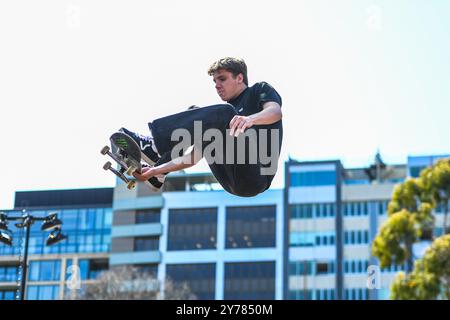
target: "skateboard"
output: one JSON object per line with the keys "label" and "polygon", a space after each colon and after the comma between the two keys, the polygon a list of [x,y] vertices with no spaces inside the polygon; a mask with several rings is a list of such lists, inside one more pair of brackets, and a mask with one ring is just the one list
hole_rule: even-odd
{"label": "skateboard", "polygon": [[[146,164],[142,164],[141,160],[141,152],[139,147],[135,140],[125,133],[121,132],[117,132],[110,136],[111,148],[107,145],[101,149],[101,154],[110,156],[119,166],[118,170],[112,167],[112,163],[108,161],[104,164],[103,169],[112,171],[114,174],[127,184],[127,188],[131,190],[136,187],[136,180],[129,178],[125,175],[132,176],[134,172],[140,173],[143,167],[149,166]],[[151,191],[156,192],[160,191],[166,174],[162,174],[158,176],[154,176],[143,182]]]}
{"label": "skateboard", "polygon": [[112,167],[112,163],[109,161],[104,164],[103,169],[112,171],[114,174],[127,184],[127,188],[131,190],[136,186],[136,181],[129,178],[125,175],[132,176],[134,172],[140,173],[142,169],[140,148],[136,142],[127,134],[120,132],[116,132],[110,136],[111,148],[108,146],[104,146],[101,150],[101,154],[110,156],[119,166],[119,170]]}

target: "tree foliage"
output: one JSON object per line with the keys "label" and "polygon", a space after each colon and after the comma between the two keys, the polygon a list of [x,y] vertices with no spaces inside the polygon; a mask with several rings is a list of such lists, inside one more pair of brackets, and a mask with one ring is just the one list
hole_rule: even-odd
{"label": "tree foliage", "polygon": [[447,234],[437,238],[426,252],[423,258],[416,261],[414,269],[409,275],[402,272],[397,275],[391,288],[391,299],[409,300],[416,299],[424,300],[441,298],[442,299],[450,299],[450,235]]}
{"label": "tree foliage", "polygon": [[[449,297],[448,290],[449,280],[448,273],[445,269],[450,270],[449,260],[450,250],[447,222],[448,206],[450,195],[450,159],[440,159],[436,164],[421,171],[419,178],[409,178],[404,183],[397,185],[394,189],[391,200],[388,205],[388,219],[382,226],[373,243],[372,249],[373,255],[379,258],[381,267],[387,267],[393,264],[401,264],[407,262],[407,273],[399,273],[394,281],[391,292],[394,299],[433,299],[439,296]],[[435,240],[422,259],[416,261],[413,268],[413,244],[424,239],[432,240],[435,221],[433,210],[437,205],[444,211],[444,221],[443,226],[444,236]]]}
{"label": "tree foliage", "polygon": [[135,267],[129,266],[116,267],[110,270],[103,272],[99,278],[79,290],[68,290],[65,294],[65,299],[88,300],[159,300],[163,299],[168,300],[191,300],[196,298],[186,283],[176,283],[169,279],[165,281],[163,290],[161,295],[160,283],[152,274],[141,271]]}

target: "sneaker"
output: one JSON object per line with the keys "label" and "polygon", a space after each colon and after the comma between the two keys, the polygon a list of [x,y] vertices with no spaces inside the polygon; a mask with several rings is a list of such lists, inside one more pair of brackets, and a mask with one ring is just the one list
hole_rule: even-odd
{"label": "sneaker", "polygon": [[154,144],[154,139],[151,137],[142,135],[131,131],[123,127],[119,129],[119,132],[122,132],[128,135],[136,141],[140,148],[141,152],[142,159],[150,165],[154,165],[155,163],[159,161],[160,157],[156,151],[155,152],[156,148]]}

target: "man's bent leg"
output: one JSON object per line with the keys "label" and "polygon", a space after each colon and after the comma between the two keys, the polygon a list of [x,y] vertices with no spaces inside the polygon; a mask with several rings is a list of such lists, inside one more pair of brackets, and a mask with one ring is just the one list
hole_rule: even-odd
{"label": "man's bent leg", "polygon": [[190,141],[189,145],[194,145],[194,122],[199,121],[201,122],[201,136],[209,129],[217,129],[225,134],[231,120],[237,113],[234,108],[234,107],[228,104],[220,104],[186,111],[154,120],[154,121],[148,124],[153,136],[156,148],[160,154],[171,153],[172,149],[181,141],[172,141],[172,133],[178,129],[185,129],[189,133],[191,141]]}

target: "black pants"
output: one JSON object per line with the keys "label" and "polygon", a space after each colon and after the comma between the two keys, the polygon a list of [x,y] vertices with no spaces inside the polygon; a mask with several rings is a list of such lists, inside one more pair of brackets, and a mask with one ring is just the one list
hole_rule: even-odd
{"label": "black pants", "polygon": [[[218,129],[226,138],[226,131],[232,118],[237,114],[233,106],[226,104],[220,104],[186,111],[158,119],[148,124],[154,138],[155,144],[158,151],[162,158],[156,165],[170,161],[172,149],[181,141],[171,141],[172,132],[177,129],[186,129],[192,138],[191,145],[194,145],[194,121],[201,121],[202,127],[202,136],[205,131],[209,129]],[[244,164],[238,164],[235,160],[230,164],[224,162],[222,164],[214,163],[207,163],[215,177],[225,190],[235,195],[246,197],[254,196],[266,190],[270,185],[271,179],[264,175],[261,175],[261,169],[259,161],[255,164],[249,164],[247,160]],[[202,152],[207,145],[212,142],[202,142]],[[222,148],[225,156],[227,152],[225,142]],[[234,152],[235,158],[238,152]]]}

